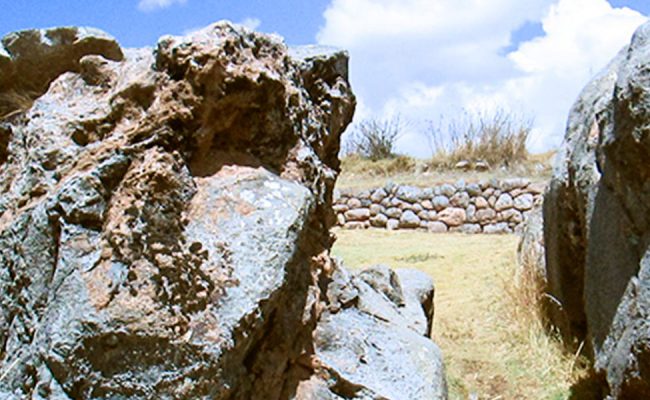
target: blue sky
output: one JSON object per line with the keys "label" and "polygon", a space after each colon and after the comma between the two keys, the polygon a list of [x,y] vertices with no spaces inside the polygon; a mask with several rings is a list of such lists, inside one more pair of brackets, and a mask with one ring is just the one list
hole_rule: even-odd
{"label": "blue sky", "polygon": [[[316,35],[325,22],[323,14],[331,0],[284,0],[280,1],[256,0],[187,0],[183,2],[172,2],[169,6],[145,11],[138,8],[138,0],[108,0],[90,1],[68,0],[3,0],[4,5],[0,14],[0,35],[23,29],[67,25],[81,25],[97,27],[110,33],[118,39],[123,46],[130,47],[152,46],[163,34],[181,34],[185,31],[204,26],[221,19],[239,22],[249,19],[256,19],[260,21],[259,31],[280,33],[289,44],[304,44],[316,42]],[[514,44],[541,34],[541,24],[529,21],[513,34]],[[650,0],[609,0],[610,4],[617,7],[626,6],[650,16]]]}
{"label": "blue sky", "polygon": [[486,112],[501,108],[535,120],[534,132],[529,145],[534,152],[556,147],[561,140],[568,111],[580,90],[595,73],[602,68],[629,39],[634,29],[650,15],[650,0],[287,0],[283,1],[255,0],[0,0],[3,4],[0,20],[0,35],[22,29],[68,25],[81,25],[97,27],[113,35],[125,47],[153,46],[163,34],[182,34],[222,19],[243,23],[264,32],[280,33],[288,44],[322,43],[342,47],[350,51],[350,78],[359,103],[355,121],[367,118],[385,118],[398,114],[408,120],[410,129],[400,140],[399,149],[404,152],[424,157],[428,155],[426,131],[431,121],[443,115],[448,119],[467,110]]}
{"label": "blue sky", "polygon": [[248,19],[257,19],[261,21],[260,30],[280,33],[288,43],[297,44],[313,43],[319,29],[324,23],[323,14],[329,2],[328,0],[285,0],[281,1],[255,0],[187,0],[183,2],[173,2],[169,6],[150,10],[141,10],[138,6],[138,0],[99,0],[95,1],[75,0],[1,0],[5,3],[0,14],[0,35],[27,28],[67,25],[83,25],[96,27],[105,30],[118,39],[123,46],[132,47],[152,46],[163,34],[181,34],[185,31],[204,26],[221,19],[226,19],[238,22]]}

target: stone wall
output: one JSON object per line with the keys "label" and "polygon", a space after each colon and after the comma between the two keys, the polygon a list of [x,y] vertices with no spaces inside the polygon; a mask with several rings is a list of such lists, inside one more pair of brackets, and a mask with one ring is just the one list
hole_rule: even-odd
{"label": "stone wall", "polygon": [[419,229],[434,232],[493,233],[511,233],[516,231],[535,204],[540,202],[545,188],[544,183],[531,183],[528,179],[520,178],[499,180],[495,179],[481,181],[477,183],[466,183],[462,180],[452,184],[448,183],[429,188],[396,185],[389,183],[385,187],[362,191],[342,190],[335,193],[334,210],[336,212],[338,225],[350,229],[383,228],[391,230],[402,229]]}

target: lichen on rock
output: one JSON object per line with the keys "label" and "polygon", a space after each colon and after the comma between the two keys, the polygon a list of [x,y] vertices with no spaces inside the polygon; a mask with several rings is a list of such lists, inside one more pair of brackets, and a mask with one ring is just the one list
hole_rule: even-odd
{"label": "lichen on rock", "polygon": [[[317,368],[309,361],[315,354],[314,335],[329,303],[327,289],[340,269],[328,254],[334,239],[329,230],[336,220],[331,205],[338,164],[340,136],[351,120],[356,102],[347,79],[347,53],[313,46],[289,49],[279,37],[257,33],[222,21],[183,37],[163,36],[154,49],[122,49],[110,36],[96,30],[69,28],[21,32],[4,37],[0,54],[0,94],[23,95],[34,102],[0,114],[0,379],[0,398],[100,399],[123,398],[289,399],[295,397],[300,383],[311,380]],[[438,355],[434,370],[443,373]],[[382,335],[395,339],[389,328]],[[417,340],[429,340],[413,331]]]}

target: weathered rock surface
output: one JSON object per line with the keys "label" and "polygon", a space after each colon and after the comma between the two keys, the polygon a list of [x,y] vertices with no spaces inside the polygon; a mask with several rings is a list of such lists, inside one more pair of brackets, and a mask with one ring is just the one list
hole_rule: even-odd
{"label": "weathered rock surface", "polygon": [[90,28],[63,27],[44,30],[29,30],[12,33],[2,38],[0,45],[0,91],[3,95],[0,99],[0,117],[22,107],[16,100],[28,101],[43,94],[52,81],[65,72],[71,71],[78,72],[83,68],[80,61],[84,56],[93,55],[99,55],[108,60],[119,61],[123,59],[124,55],[118,44],[113,38],[101,31]]}
{"label": "weathered rock surface", "polygon": [[[325,312],[316,330],[315,351],[319,366],[317,375],[302,383],[298,390],[298,398],[329,399],[446,399],[446,385],[440,352],[437,346],[428,338],[433,314],[433,284],[426,275],[418,271],[400,270],[396,273],[386,267],[377,266],[352,275],[341,271],[337,272],[327,291],[329,298],[329,307]],[[307,393],[314,397],[302,397]]]}
{"label": "weathered rock surface", "polygon": [[[280,39],[221,22],[186,37],[162,37],[154,49],[124,50],[102,32],[72,28],[15,33],[2,40],[6,51],[0,49],[0,94],[9,92],[38,97],[32,106],[0,117],[0,398],[5,399],[297,399],[446,398],[441,352],[429,338],[433,305],[433,287],[429,280],[405,271],[398,274],[384,267],[350,276],[328,256],[333,239],[328,229],[337,221],[332,209],[333,188],[339,167],[339,137],[352,118],[355,101],[347,80],[347,54],[322,47],[287,48]],[[370,225],[371,192],[338,207],[342,213],[351,213],[360,229]]]}
{"label": "weathered rock surface", "polygon": [[650,25],[646,24],[637,30],[629,46],[622,50],[606,69],[586,87],[571,113],[564,144],[558,158],[553,180],[544,203],[546,257],[549,292],[563,306],[562,315],[554,315],[557,320],[568,319],[568,332],[580,340],[585,339],[594,357],[596,371],[602,379],[606,393],[611,398],[650,398],[650,279],[648,263],[650,228],[648,217],[650,200],[648,189],[650,147],[645,133],[650,125],[650,71]]}

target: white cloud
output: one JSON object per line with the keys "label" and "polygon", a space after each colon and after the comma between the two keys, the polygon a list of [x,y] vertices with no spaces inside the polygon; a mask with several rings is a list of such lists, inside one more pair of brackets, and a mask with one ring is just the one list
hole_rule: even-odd
{"label": "white cloud", "polygon": [[167,8],[175,4],[185,4],[188,0],[140,0],[138,4],[138,9],[144,12],[149,12],[154,10]]}
{"label": "white cloud", "polygon": [[[412,121],[411,131],[399,141],[400,150],[420,156],[429,156],[428,148],[420,132],[424,128],[420,122],[444,115],[449,118],[463,109],[478,110],[501,108],[535,118],[535,127],[530,144],[531,150],[543,150],[558,145],[562,137],[568,110],[582,88],[593,74],[603,67],[629,39],[635,28],[646,18],[631,9],[613,9],[606,0],[491,0],[333,0],[325,13],[325,25],[318,34],[319,43],[339,46],[350,50],[351,83],[363,106],[363,116],[384,116],[397,113]],[[515,51],[505,55],[503,49],[512,44],[512,32],[528,21],[542,23],[544,35],[519,45]]]}
{"label": "white cloud", "polygon": [[261,24],[261,20],[257,18],[252,18],[248,17],[250,18],[246,18],[242,21],[238,22],[238,24],[243,26],[249,29],[254,31],[258,29]]}

